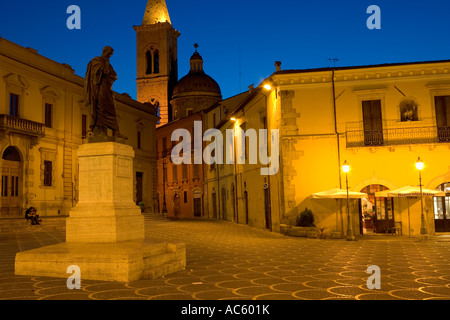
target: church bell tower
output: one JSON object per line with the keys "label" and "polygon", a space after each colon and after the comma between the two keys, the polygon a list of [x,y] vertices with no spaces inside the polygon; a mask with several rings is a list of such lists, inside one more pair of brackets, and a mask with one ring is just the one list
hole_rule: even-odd
{"label": "church bell tower", "polygon": [[171,23],[167,7],[165,0],[148,0],[142,24],[143,25],[134,27],[137,35],[137,100],[142,103],[150,103],[158,107],[161,120],[157,127],[165,124],[171,121],[171,107],[169,101],[171,100],[173,89],[178,80],[177,49],[177,38],[181,35],[178,31],[174,29]]}

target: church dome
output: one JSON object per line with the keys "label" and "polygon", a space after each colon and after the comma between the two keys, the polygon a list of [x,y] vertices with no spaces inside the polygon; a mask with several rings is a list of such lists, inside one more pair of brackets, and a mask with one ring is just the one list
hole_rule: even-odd
{"label": "church dome", "polygon": [[170,101],[172,108],[173,116],[173,120],[181,119],[203,110],[221,101],[222,99],[221,89],[215,80],[204,72],[203,67],[203,59],[197,51],[198,44],[194,44],[196,49],[190,60],[190,72],[179,80],[172,92],[172,100]]}
{"label": "church dome", "polygon": [[215,80],[203,71],[203,60],[199,53],[196,51],[192,56],[190,60],[191,66],[190,72],[185,76],[179,80],[173,91],[173,96],[174,100],[178,95],[204,95],[204,94],[217,96],[221,96],[221,90],[219,86]]}

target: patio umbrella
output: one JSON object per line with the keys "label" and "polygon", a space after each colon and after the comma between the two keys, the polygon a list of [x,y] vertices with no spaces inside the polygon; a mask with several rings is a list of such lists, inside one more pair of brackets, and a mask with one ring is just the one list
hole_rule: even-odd
{"label": "patio umbrella", "polygon": [[[320,199],[340,199],[347,198],[347,191],[343,189],[336,188],[329,190],[325,191],[316,193],[314,193],[310,196],[311,198]],[[349,198],[355,199],[356,198],[364,198],[368,196],[366,195],[368,194],[359,192],[349,191],[348,194]]]}
{"label": "patio umbrella", "polygon": [[[316,193],[311,194],[310,198],[317,199],[336,199],[336,205],[339,198],[340,199],[346,199],[347,197],[347,191],[344,189],[334,188],[336,189],[332,189]],[[349,191],[348,193],[348,197],[352,199],[353,199],[365,198],[369,196],[365,193],[357,192],[353,191]],[[338,213],[336,209],[336,228],[337,230],[338,222]],[[343,221],[341,221],[342,223],[342,229],[343,227]]]}
{"label": "patio umbrella", "polygon": [[422,195],[427,196],[445,196],[445,192],[431,189],[422,188],[422,192],[421,193],[420,187],[414,186],[406,186],[393,190],[387,190],[375,193],[375,197],[406,197],[408,204],[408,221],[409,237],[411,232],[410,225],[410,218],[409,197],[417,197]]}

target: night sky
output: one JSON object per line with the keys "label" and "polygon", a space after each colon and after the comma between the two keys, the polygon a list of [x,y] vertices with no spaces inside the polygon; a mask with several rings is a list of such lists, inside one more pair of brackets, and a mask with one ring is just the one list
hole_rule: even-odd
{"label": "night sky", "polygon": [[[337,66],[350,66],[450,59],[450,1],[437,0],[417,1],[379,0],[375,1],[355,0],[317,0],[313,1],[295,0],[225,0],[166,0],[172,24],[181,34],[178,45],[179,79],[189,71],[189,59],[194,51],[194,42],[199,44],[199,52],[204,60],[204,70],[220,84],[224,99],[246,90],[251,83],[257,85],[275,71],[274,61],[282,61],[282,69],[303,69],[333,66],[329,59],[338,58]],[[58,62],[70,64],[78,75],[84,76],[87,64],[95,56],[100,56],[103,46],[110,45],[116,50],[111,62],[120,78],[114,85],[114,90],[120,93],[126,92],[136,99],[136,36],[133,26],[141,24],[147,0],[70,0],[35,1],[23,0],[3,2],[0,11],[0,36],[25,47],[32,47],[41,54]],[[67,9],[71,5],[78,5],[81,9],[81,30],[70,30],[66,27]],[[365,24],[370,15],[366,11],[370,5],[378,5],[381,10],[381,30],[369,30]]]}

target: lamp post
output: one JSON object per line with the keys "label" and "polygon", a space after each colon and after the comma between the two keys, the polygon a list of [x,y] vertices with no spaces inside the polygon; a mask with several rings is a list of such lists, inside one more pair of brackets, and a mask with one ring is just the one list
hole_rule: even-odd
{"label": "lamp post", "polygon": [[234,215],[233,220],[234,218],[236,223],[239,223],[238,210],[238,199],[237,194],[238,196],[237,189],[237,153],[236,155],[237,149],[236,129],[237,123],[237,118],[233,117],[229,119],[233,122],[234,128],[233,146],[234,150],[233,149],[234,157],[234,199],[235,197],[234,206]]}
{"label": "lamp post", "polygon": [[419,156],[415,164],[417,169],[419,170],[419,183],[421,198],[421,227],[420,231],[421,235],[425,235],[429,232],[427,232],[426,222],[424,214],[423,205],[423,197],[422,184],[421,179],[422,181],[421,175],[421,171],[424,167],[424,164],[422,160],[421,160]]}
{"label": "lamp post", "polygon": [[350,169],[350,165],[348,164],[346,160],[345,159],[342,169],[345,172],[346,176],[346,182],[347,202],[347,240],[350,241],[354,241],[355,237],[353,233],[352,225],[352,221],[349,208],[349,196],[348,177],[348,173]]}

